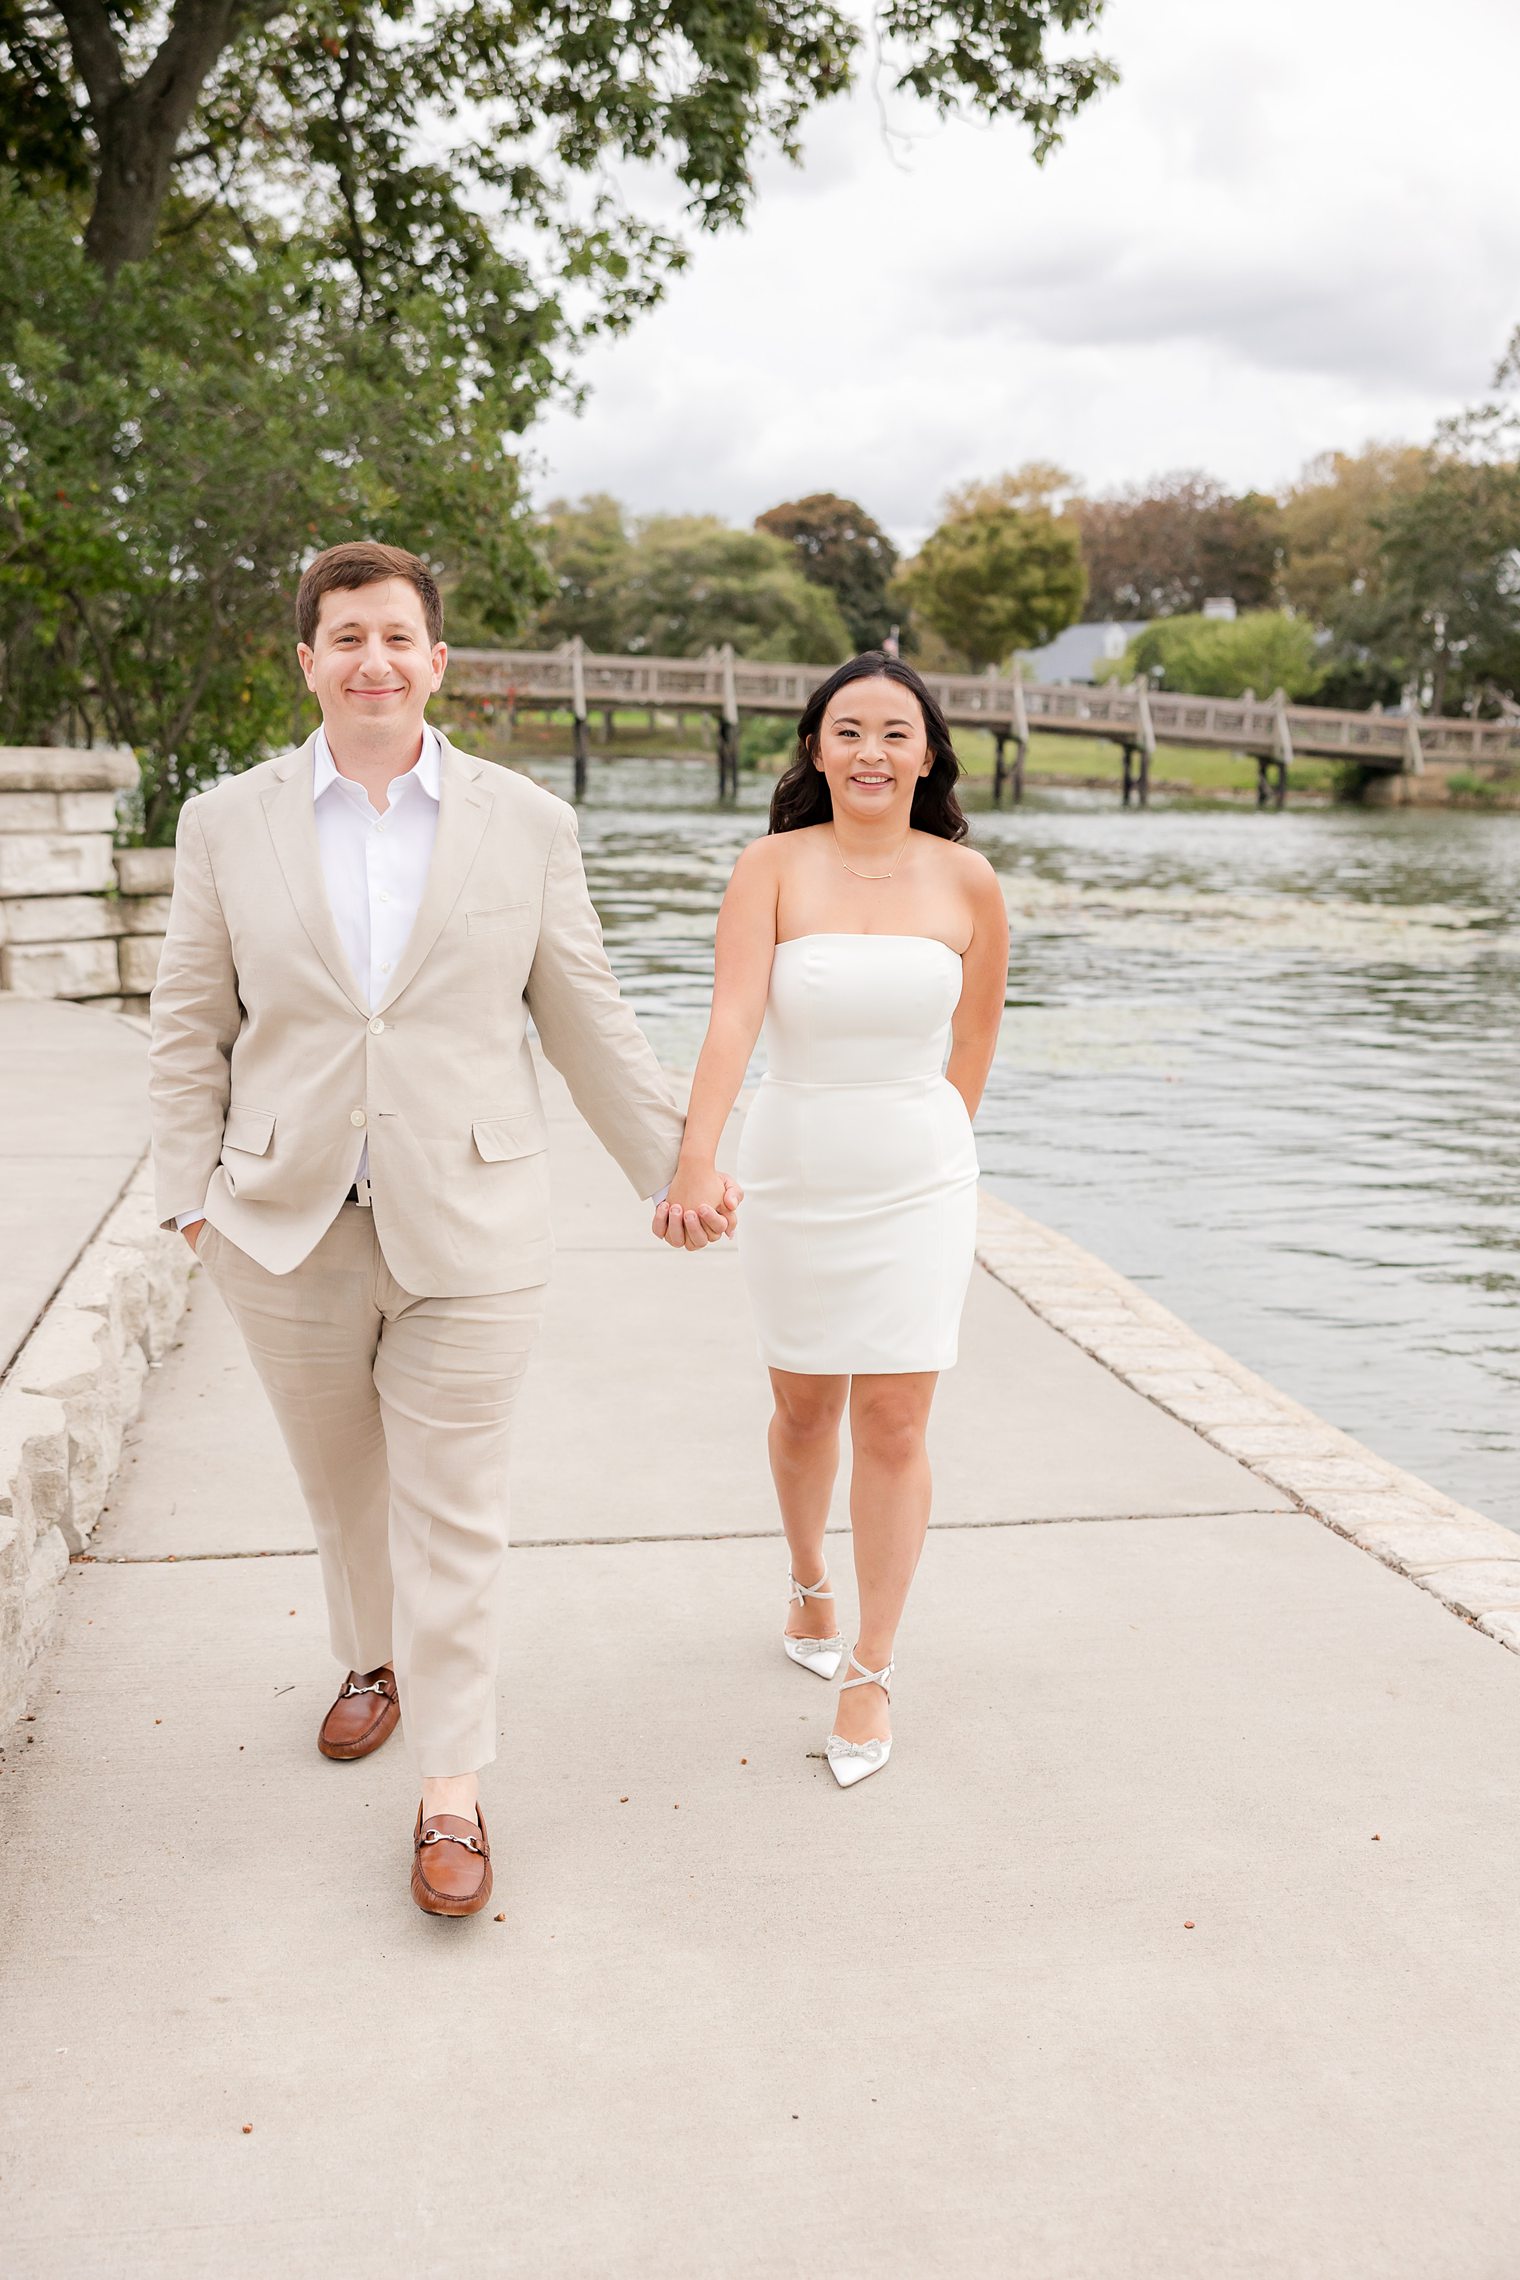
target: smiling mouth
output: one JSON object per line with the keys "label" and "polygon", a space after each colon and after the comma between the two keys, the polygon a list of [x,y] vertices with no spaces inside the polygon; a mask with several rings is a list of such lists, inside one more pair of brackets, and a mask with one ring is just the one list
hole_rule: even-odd
{"label": "smiling mouth", "polygon": [[406,693],[403,684],[392,687],[370,688],[366,687],[349,689],[349,694],[361,698],[386,696]]}
{"label": "smiling mouth", "polygon": [[890,775],[877,773],[852,773],[850,782],[869,788],[891,785],[893,780]]}

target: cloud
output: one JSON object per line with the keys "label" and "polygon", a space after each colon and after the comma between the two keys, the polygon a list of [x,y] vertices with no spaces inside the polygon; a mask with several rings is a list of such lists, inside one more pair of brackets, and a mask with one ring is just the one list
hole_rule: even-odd
{"label": "cloud", "polygon": [[1016,129],[934,121],[900,104],[890,114],[914,139],[888,143],[869,89],[827,107],[811,121],[803,170],[767,160],[750,229],[701,244],[662,308],[624,339],[599,346],[583,369],[591,394],[582,418],[556,413],[534,433],[543,491],[609,488],[639,509],[710,509],[740,520],[804,488],[851,490],[902,538],[918,536],[948,485],[1035,456],[1056,458],[1100,487],[1177,465],[1206,465],[1237,485],[1277,486],[1317,451],[1378,435],[1425,435],[1442,414],[1481,393],[1520,307],[1520,211],[1512,197],[1510,93],[1520,73],[1520,15],[1491,0],[1448,0],[1435,43],[1422,0],[1282,0],[1247,17],[1209,0],[1114,0],[1106,30],[1125,80],[1079,119],[1065,148],[1036,170]]}

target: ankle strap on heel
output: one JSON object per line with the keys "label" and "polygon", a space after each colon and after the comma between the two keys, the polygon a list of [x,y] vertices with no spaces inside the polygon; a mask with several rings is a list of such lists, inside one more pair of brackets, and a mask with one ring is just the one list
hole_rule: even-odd
{"label": "ankle strap on heel", "polygon": [[889,1659],[888,1664],[878,1671],[870,1671],[860,1662],[852,1650],[849,1657],[849,1663],[851,1670],[861,1675],[846,1679],[841,1685],[840,1692],[867,1684],[879,1684],[890,1703],[890,1683],[895,1667],[895,1658]]}
{"label": "ankle strap on heel", "polygon": [[835,1595],[829,1587],[826,1570],[824,1577],[814,1586],[802,1586],[793,1575],[789,1575],[790,1598],[799,1606],[803,1606],[811,1599],[833,1599]]}

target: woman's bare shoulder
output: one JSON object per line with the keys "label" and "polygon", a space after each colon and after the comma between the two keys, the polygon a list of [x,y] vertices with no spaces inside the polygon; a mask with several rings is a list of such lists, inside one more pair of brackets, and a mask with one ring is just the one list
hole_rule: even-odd
{"label": "woman's bare shoulder", "polygon": [[953,878],[962,889],[973,894],[998,891],[997,874],[986,857],[963,842],[956,842],[934,835],[923,834],[924,838],[947,877]]}
{"label": "woman's bare shoulder", "polygon": [[811,851],[821,837],[823,827],[814,826],[780,833],[772,832],[755,839],[742,851],[734,865],[734,878],[777,878]]}

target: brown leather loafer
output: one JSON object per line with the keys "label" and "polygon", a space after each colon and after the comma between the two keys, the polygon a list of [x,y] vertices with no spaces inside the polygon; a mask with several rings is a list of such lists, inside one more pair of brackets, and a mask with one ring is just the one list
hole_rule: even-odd
{"label": "brown leather loafer", "polygon": [[318,1735],[318,1748],[323,1755],[334,1760],[353,1760],[369,1755],[387,1740],[400,1719],[399,1701],[393,1669],[387,1664],[368,1674],[351,1673],[325,1718]]}
{"label": "brown leather loafer", "polygon": [[482,1813],[477,1823],[448,1814],[431,1816],[424,1822],[420,1804],[414,1834],[414,1858],[411,1881],[412,1898],[423,1912],[446,1917],[465,1917],[483,1909],[491,1897],[493,1883],[489,1842]]}

